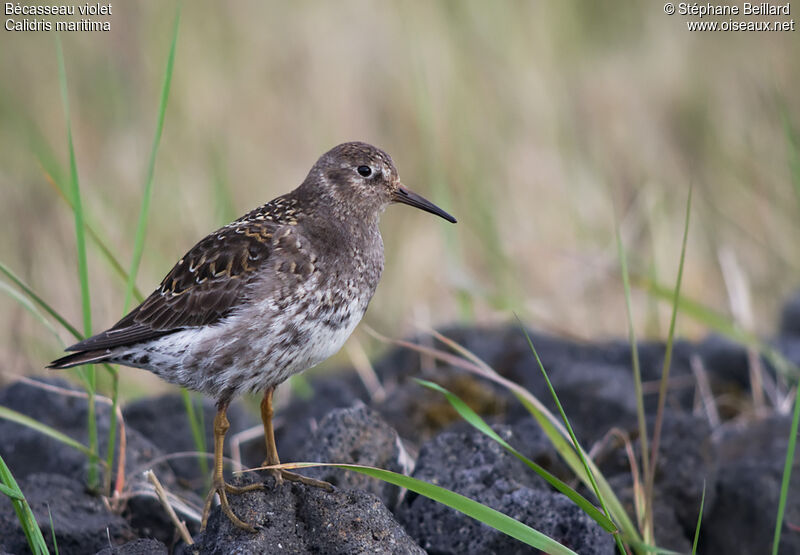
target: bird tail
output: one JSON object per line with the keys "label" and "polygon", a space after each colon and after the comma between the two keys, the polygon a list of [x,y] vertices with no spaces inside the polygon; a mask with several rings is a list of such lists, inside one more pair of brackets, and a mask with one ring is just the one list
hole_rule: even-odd
{"label": "bird tail", "polygon": [[46,368],[53,369],[65,369],[80,365],[101,362],[108,359],[113,355],[106,349],[94,350],[82,351],[65,356],[50,363]]}

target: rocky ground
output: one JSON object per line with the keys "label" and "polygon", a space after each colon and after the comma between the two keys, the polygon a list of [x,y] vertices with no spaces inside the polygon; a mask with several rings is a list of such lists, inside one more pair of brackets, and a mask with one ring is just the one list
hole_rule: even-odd
{"label": "rocky ground", "polygon": [[[290,482],[276,487],[269,477],[246,473],[239,481],[267,480],[268,491],[230,497],[235,513],[261,527],[256,535],[238,531],[214,508],[207,530],[201,534],[192,509],[181,512],[196,543],[186,546],[141,476],[152,467],[167,490],[181,496],[190,507],[201,507],[204,480],[195,457],[164,457],[195,449],[180,397],[168,396],[137,401],[124,408],[127,441],[125,502],[116,507],[85,489],[86,459],[82,454],[26,427],[0,420],[0,453],[16,477],[52,547],[54,534],[59,554],[228,553],[535,553],[523,544],[431,500],[352,472],[325,468],[305,471],[337,486],[332,494]],[[613,540],[567,499],[498,445],[462,422],[441,396],[415,383],[414,376],[432,380],[455,392],[491,422],[499,434],[533,460],[569,482],[572,478],[532,418],[507,391],[455,367],[420,362],[420,354],[397,348],[375,365],[387,395],[383,400],[372,399],[353,371],[313,379],[314,396],[295,400],[276,414],[276,439],[283,460],[355,462],[410,474],[480,501],[543,532],[582,554],[614,553]],[[704,482],[707,491],[699,553],[769,553],[791,418],[774,412],[753,417],[747,351],[714,335],[698,343],[676,343],[656,483],[656,535],[659,546],[689,552]],[[636,410],[629,344],[622,342],[584,344],[534,333],[532,338],[580,440],[586,447],[598,446],[596,460],[624,503],[632,510],[632,480],[624,446],[604,439],[613,427],[636,439]],[[519,328],[450,328],[443,333],[471,350],[504,376],[524,386],[544,401],[549,399],[542,376]],[[0,390],[0,405],[12,408],[86,443],[86,401],[16,382]],[[800,299],[799,295],[785,306],[779,334],[771,343],[800,365]],[[795,463],[780,553],[800,553],[800,471]],[[0,554],[29,552],[9,500],[0,495]],[[639,347],[644,381],[655,384],[661,372],[664,344],[643,342]],[[700,399],[691,362],[702,363],[718,408],[719,422],[709,417]],[[231,434],[256,424],[259,420],[238,404],[230,409]],[[259,439],[242,444],[244,464],[256,467],[265,456]],[[109,410],[99,405],[100,449],[104,452]],[[214,408],[210,402],[204,406],[209,440]],[[654,413],[657,394],[646,394],[647,410]]]}

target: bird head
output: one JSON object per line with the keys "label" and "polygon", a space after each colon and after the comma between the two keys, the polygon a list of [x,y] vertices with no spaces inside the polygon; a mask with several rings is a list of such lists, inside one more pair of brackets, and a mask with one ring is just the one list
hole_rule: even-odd
{"label": "bird head", "polygon": [[439,216],[455,224],[455,218],[428,200],[407,188],[401,183],[397,170],[391,157],[381,149],[362,142],[349,142],[338,145],[326,153],[315,163],[306,182],[313,181],[325,190],[319,192],[333,198],[335,203],[376,217],[391,203],[400,203],[412,206]]}

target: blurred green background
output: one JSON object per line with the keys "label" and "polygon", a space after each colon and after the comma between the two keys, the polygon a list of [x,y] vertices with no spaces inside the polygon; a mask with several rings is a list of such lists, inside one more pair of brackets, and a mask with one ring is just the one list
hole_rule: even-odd
{"label": "blurred green background", "polygon": [[[672,286],[676,275],[688,186],[696,188],[682,292],[738,319],[742,325],[766,336],[773,332],[781,302],[800,283],[800,162],[795,136],[800,125],[798,43],[797,33],[689,33],[684,15],[666,16],[660,3],[630,2],[275,2],[207,0],[183,4],[171,94],[155,169],[153,200],[138,286],[148,294],[186,250],[209,231],[299,184],[318,156],[339,142],[358,139],[379,145],[393,156],[405,183],[458,217],[456,227],[406,207],[391,207],[382,219],[387,269],[364,321],[387,336],[402,336],[432,324],[509,321],[514,311],[535,328],[587,339],[627,336],[625,305],[614,239],[614,219],[620,222],[633,273]],[[130,259],[176,7],[172,2],[113,3],[110,32],[62,33],[77,162],[86,215],[126,268]],[[54,33],[1,31],[0,36],[0,221],[0,259],[79,328],[81,313],[72,212],[50,182],[48,171],[69,172],[66,127],[60,94]],[[45,364],[60,353],[60,344],[15,301],[0,295],[2,382],[12,374],[43,374]],[[124,283],[88,241],[94,331],[112,325],[123,313]],[[639,289],[634,294],[634,317],[641,336],[665,337],[669,309]],[[123,397],[167,386],[145,371],[121,372]],[[694,337],[706,331],[684,317],[678,319],[678,334]],[[361,330],[355,336],[373,355],[380,348]],[[325,367],[349,362],[344,353]]]}

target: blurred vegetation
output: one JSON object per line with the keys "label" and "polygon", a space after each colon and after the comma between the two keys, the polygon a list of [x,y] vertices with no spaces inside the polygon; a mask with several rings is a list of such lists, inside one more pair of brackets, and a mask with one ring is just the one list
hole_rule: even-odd
{"label": "blurred vegetation", "polygon": [[[452,2],[221,3],[204,0],[184,4],[169,104],[155,167],[149,223],[137,286],[147,294],[186,250],[215,227],[298,185],[319,154],[341,141],[364,140],[385,148],[394,157],[404,182],[458,217],[456,227],[403,207],[391,207],[382,219],[387,261],[383,279],[365,320],[374,328],[398,337],[421,325],[508,320],[512,309],[538,328],[589,338],[627,335],[625,303],[615,244],[614,213],[618,215],[632,273],[670,284],[676,275],[688,187],[694,185],[695,195],[682,294],[731,314],[721,252],[731,252],[746,279],[753,312],[751,332],[772,334],[781,300],[798,284],[800,191],[797,37],[795,33],[688,33],[683,16],[665,16],[661,5],[629,2]],[[126,268],[130,263],[175,10],[173,3],[115,3],[111,33],[64,33],[62,40],[69,85],[71,122],[85,216]],[[0,33],[0,220],[0,258],[75,325],[82,320],[73,214],[49,181],[70,172],[53,33],[4,33]],[[14,299],[0,295],[0,351],[6,372],[35,374],[62,348]],[[126,286],[91,241],[87,243],[94,325],[97,332],[121,317]],[[665,337],[670,310],[634,289],[634,315],[639,336]],[[164,386],[144,371],[121,372],[123,396]],[[678,335],[695,335],[704,331],[686,317],[678,320]]]}

